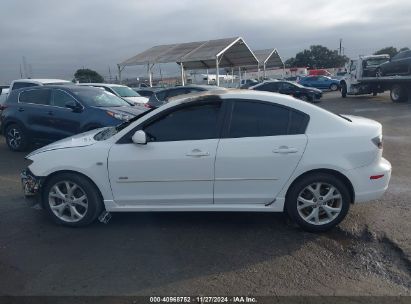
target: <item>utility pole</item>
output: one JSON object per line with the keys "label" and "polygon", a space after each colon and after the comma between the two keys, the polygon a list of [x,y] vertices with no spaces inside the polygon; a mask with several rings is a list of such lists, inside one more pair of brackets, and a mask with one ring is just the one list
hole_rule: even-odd
{"label": "utility pole", "polygon": [[339,43],[339,55],[342,55],[342,38],[340,38]]}

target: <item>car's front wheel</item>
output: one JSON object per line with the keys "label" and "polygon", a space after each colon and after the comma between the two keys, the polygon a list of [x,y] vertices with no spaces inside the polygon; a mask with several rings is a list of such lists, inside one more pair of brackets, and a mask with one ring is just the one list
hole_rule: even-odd
{"label": "car's front wheel", "polygon": [[76,227],[83,226],[90,224],[99,216],[103,209],[102,199],[96,186],[88,179],[81,175],[73,173],[62,173],[53,176],[47,181],[43,189],[43,193],[42,198],[43,202],[43,206],[53,221],[59,224]]}
{"label": "car's front wheel", "polygon": [[305,176],[293,184],[289,190],[286,200],[286,209],[292,220],[305,230],[311,232],[321,232],[329,230],[341,222],[345,217],[348,212],[351,199],[346,185],[338,178],[332,175],[324,173],[316,173]]}

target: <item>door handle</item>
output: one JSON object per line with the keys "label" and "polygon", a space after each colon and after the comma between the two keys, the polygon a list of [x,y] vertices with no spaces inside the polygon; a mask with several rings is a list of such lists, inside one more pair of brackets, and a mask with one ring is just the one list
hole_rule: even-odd
{"label": "door handle", "polygon": [[18,109],[19,112],[24,112],[24,108],[21,107],[19,108]]}
{"label": "door handle", "polygon": [[185,154],[187,155],[185,156],[192,157],[203,157],[208,156],[211,154],[208,152],[204,152],[198,149],[194,149],[190,152]]}
{"label": "door handle", "polygon": [[278,148],[273,150],[273,153],[284,154],[297,153],[298,151],[298,149],[296,148],[286,146],[282,146]]}

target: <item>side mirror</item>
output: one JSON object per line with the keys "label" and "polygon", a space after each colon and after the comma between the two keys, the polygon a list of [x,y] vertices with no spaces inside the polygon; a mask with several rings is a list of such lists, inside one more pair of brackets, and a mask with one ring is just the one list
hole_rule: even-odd
{"label": "side mirror", "polygon": [[146,133],[142,130],[137,130],[132,137],[132,140],[134,144],[139,144],[143,145],[147,144],[147,138]]}
{"label": "side mirror", "polygon": [[65,107],[66,107],[76,112],[78,112],[80,110],[80,106],[73,100],[72,100],[65,102]]}

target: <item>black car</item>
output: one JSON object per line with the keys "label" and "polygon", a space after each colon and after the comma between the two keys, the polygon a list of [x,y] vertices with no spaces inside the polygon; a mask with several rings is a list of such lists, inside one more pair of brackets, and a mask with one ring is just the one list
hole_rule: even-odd
{"label": "black car", "polygon": [[376,75],[379,77],[383,76],[402,75],[411,75],[411,50],[407,50],[409,51],[404,51],[399,53],[390,59],[390,61],[384,63],[378,66],[377,70],[376,71]]}
{"label": "black car", "polygon": [[37,86],[12,91],[2,106],[3,110],[0,117],[2,132],[6,138],[6,142],[12,151],[25,151],[31,143],[43,142],[48,143],[79,133],[102,127],[117,125],[144,112],[144,108],[132,106],[124,100],[116,96],[98,88],[74,86]]}
{"label": "black car", "polygon": [[318,89],[309,87],[305,87],[297,83],[286,81],[267,81],[255,86],[249,89],[255,90],[262,91],[274,92],[282,94],[290,95],[296,98],[306,101],[312,102],[314,103],[319,102],[322,95],[322,91]]}
{"label": "black car", "polygon": [[157,108],[166,103],[173,97],[192,93],[197,92],[215,90],[222,89],[215,86],[199,85],[191,85],[187,86],[174,87],[165,89],[157,91],[151,95],[148,102],[144,105],[148,108]]}
{"label": "black car", "polygon": [[151,88],[131,88],[135,91],[141,96],[149,98],[153,95],[156,90],[157,89]]}

